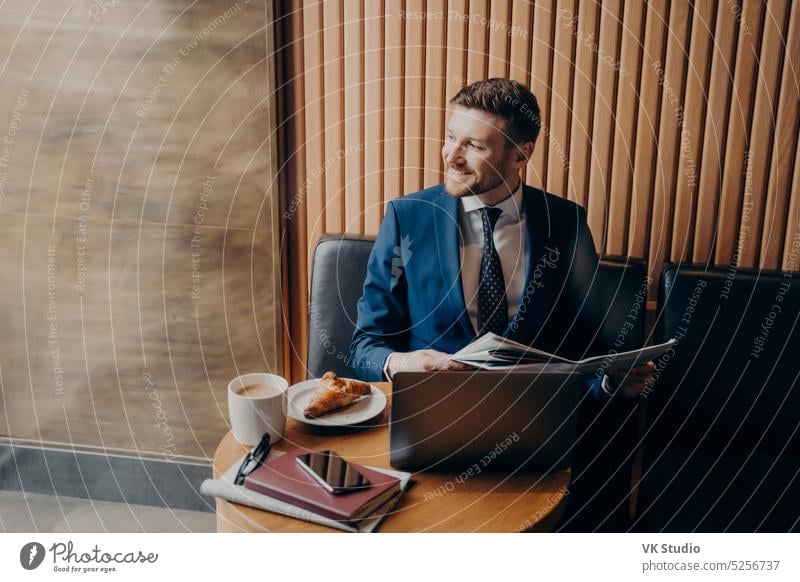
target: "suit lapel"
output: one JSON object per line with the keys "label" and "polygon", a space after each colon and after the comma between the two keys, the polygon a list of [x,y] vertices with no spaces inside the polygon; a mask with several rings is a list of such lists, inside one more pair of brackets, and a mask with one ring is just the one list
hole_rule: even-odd
{"label": "suit lapel", "polygon": [[523,203],[525,207],[527,236],[526,247],[528,261],[525,278],[526,289],[530,281],[535,264],[542,252],[545,240],[550,238],[550,229],[549,214],[545,197],[541,191],[525,185],[523,189]]}
{"label": "suit lapel", "polygon": [[449,195],[443,190],[441,195],[437,200],[438,209],[435,213],[435,233],[440,271],[443,279],[444,293],[454,314],[454,318],[458,323],[468,338],[474,338],[475,334],[466,308],[461,277],[461,265],[459,219],[459,202],[457,198]]}
{"label": "suit lapel", "polygon": [[526,267],[525,283],[515,317],[509,322],[509,326],[504,335],[516,341],[529,344],[534,340],[548,315],[547,310],[542,308],[551,302],[543,301],[544,289],[539,288],[531,282],[537,263],[545,252],[544,248],[551,235],[550,215],[545,196],[541,190],[524,185],[523,190],[523,202],[526,221],[526,250],[528,259]]}

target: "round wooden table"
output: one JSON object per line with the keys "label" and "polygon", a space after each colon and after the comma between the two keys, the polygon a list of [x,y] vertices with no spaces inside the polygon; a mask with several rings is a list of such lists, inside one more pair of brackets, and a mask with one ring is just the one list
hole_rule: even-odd
{"label": "round wooden table", "polygon": [[[435,472],[415,473],[412,478],[413,483],[393,511],[383,519],[377,531],[386,532],[488,532],[551,531],[564,511],[570,478],[569,469],[544,475],[524,473],[512,475],[484,471],[461,480],[457,473]],[[386,394],[389,401],[383,413],[371,421],[356,427],[330,428],[311,426],[288,418],[285,438],[274,447],[279,450],[286,451],[298,446],[317,450],[332,449],[348,460],[364,465],[389,468],[389,438],[388,421],[391,404],[391,383],[378,383],[378,387]],[[338,530],[240,505],[216,497],[217,531],[225,532],[333,532]],[[213,464],[214,476],[218,477],[247,452],[248,447],[239,444],[229,431],[216,450]]]}

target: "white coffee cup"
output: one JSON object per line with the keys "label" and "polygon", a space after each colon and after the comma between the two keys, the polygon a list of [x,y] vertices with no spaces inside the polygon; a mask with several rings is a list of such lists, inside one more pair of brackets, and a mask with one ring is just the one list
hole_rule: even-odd
{"label": "white coffee cup", "polygon": [[282,377],[268,373],[253,373],[240,376],[232,380],[228,386],[228,401],[231,426],[235,437],[242,445],[256,446],[265,432],[270,433],[271,445],[281,440],[285,431],[287,408],[287,398],[288,382]]}

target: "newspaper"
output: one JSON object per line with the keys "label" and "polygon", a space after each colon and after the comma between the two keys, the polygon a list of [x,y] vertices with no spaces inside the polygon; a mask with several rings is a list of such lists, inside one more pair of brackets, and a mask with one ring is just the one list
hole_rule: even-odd
{"label": "newspaper", "polygon": [[643,364],[661,355],[677,342],[674,338],[664,343],[624,352],[609,353],[575,361],[536,349],[492,333],[487,333],[452,355],[449,359],[486,370],[502,371],[507,370],[537,372],[563,372],[594,373],[601,364],[605,370],[623,370]]}
{"label": "newspaper", "polygon": [[[246,488],[242,485],[235,485],[234,480],[240,466],[246,455],[242,455],[219,479],[206,479],[201,485],[200,492],[205,495],[222,498],[228,501],[341,530],[351,532],[371,533],[375,530],[385,515],[389,513],[399,501],[408,488],[411,481],[411,473],[381,468],[367,467],[400,479],[400,491],[392,497],[382,506],[374,512],[375,517],[361,520],[355,526],[337,521]],[[273,459],[285,453],[273,450],[269,453],[267,460]]]}

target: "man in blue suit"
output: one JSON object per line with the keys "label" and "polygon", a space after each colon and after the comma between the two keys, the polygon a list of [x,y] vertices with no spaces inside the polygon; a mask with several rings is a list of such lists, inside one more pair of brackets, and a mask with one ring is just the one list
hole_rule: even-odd
{"label": "man in blue suit", "polygon": [[[448,357],[489,331],[524,344],[575,359],[608,351],[596,342],[604,310],[593,283],[599,265],[583,207],[522,183],[520,173],[531,157],[540,128],[539,107],[533,94],[523,85],[507,79],[489,79],[465,87],[451,101],[455,108],[448,122],[442,153],[445,169],[445,183],[390,201],[371,255],[351,348],[351,357],[358,374],[365,381],[384,381],[400,370],[457,370],[468,368]],[[644,366],[591,381],[589,388],[597,397],[605,397],[617,390],[630,398],[638,395],[654,366],[651,362]]]}

